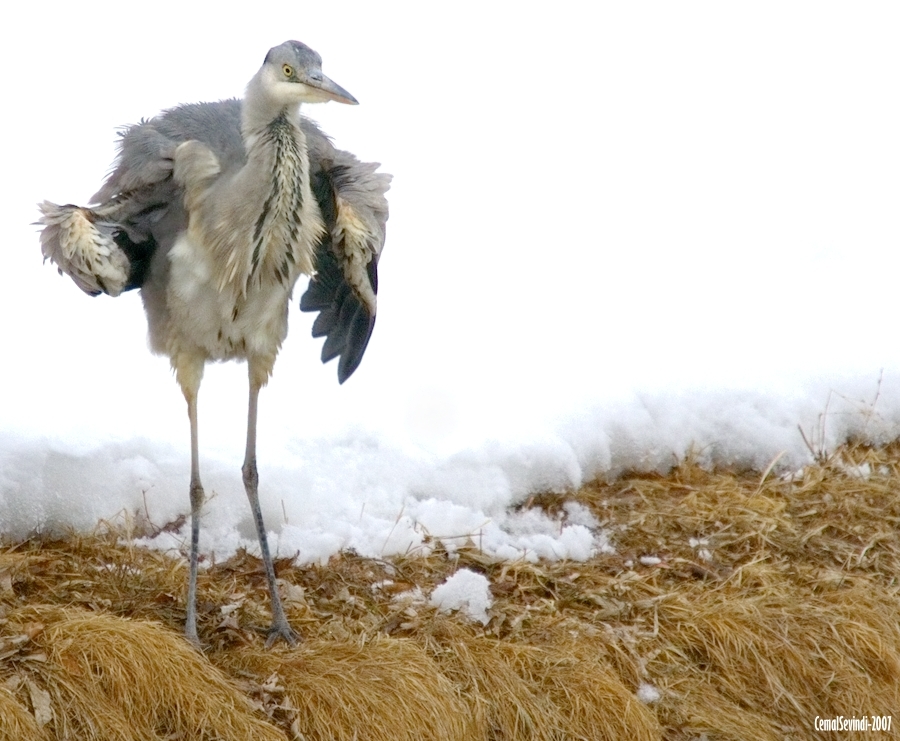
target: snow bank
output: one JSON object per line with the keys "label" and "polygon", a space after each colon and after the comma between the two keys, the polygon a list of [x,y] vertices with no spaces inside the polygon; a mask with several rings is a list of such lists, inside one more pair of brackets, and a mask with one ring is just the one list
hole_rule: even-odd
{"label": "snow bank", "polygon": [[[570,503],[557,518],[533,509],[516,510],[530,495],[545,491],[566,492],[597,476],[614,476],[626,470],[666,470],[689,453],[707,464],[736,464],[764,468],[780,454],[779,467],[796,469],[811,460],[808,444],[828,450],[850,435],[880,443],[895,436],[900,426],[900,384],[895,379],[843,381],[840,394],[823,384],[801,394],[779,396],[745,391],[722,391],[634,397],[629,400],[591,406],[545,421],[541,437],[514,444],[491,440],[442,456],[364,432],[290,443],[281,450],[261,450],[261,499],[274,550],[281,556],[296,556],[300,563],[323,562],[344,548],[372,557],[429,551],[438,542],[450,552],[469,543],[502,559],[584,559],[612,549],[597,522],[585,508]],[[187,487],[188,449],[147,438],[97,444],[0,432],[0,521],[4,535],[19,539],[35,532],[93,529],[100,520],[137,514],[160,526],[189,512]],[[208,500],[203,512],[201,548],[225,559],[242,546],[256,551],[255,536],[241,482],[240,460],[216,453],[203,456],[202,469]],[[145,542],[160,548],[183,548],[188,536],[187,526]]]}

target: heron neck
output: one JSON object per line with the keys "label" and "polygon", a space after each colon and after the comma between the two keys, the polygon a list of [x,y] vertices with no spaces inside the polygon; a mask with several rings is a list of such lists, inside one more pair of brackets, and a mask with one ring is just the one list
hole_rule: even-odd
{"label": "heron neck", "polygon": [[266,93],[262,84],[258,77],[254,77],[248,85],[242,107],[242,114],[241,129],[248,151],[253,143],[272,123],[280,118],[288,120],[299,126],[299,103],[286,104],[273,100],[271,96]]}

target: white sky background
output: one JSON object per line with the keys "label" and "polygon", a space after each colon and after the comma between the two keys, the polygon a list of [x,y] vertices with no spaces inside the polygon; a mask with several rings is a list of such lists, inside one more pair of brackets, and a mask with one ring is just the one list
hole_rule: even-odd
{"label": "white sky background", "polygon": [[[5,228],[0,433],[38,447],[80,450],[139,437],[188,451],[185,406],[165,360],[148,355],[140,296],[90,299],[39,259],[36,201],[87,202],[114,159],[115,129],[179,103],[239,96],[270,47],[290,37],[304,41],[323,55],[325,72],[361,100],[358,108],[332,104],[305,108],[342,147],[394,174],[388,242],[380,267],[379,322],[361,369],[340,388],[334,363],[321,366],[308,317],[297,314],[271,383],[261,396],[260,463],[264,499],[267,467],[302,449],[329,451],[328,440],[355,441],[427,457],[463,451],[491,460],[497,449],[555,451],[561,444],[552,429],[583,425],[585,410],[619,425],[641,446],[636,400],[673,416],[675,448],[713,433],[700,422],[722,393],[755,393],[787,431],[823,412],[829,388],[873,400],[881,368],[884,414],[894,414],[900,342],[895,330],[900,249],[900,5],[852,2],[772,2],[486,3],[343,3],[245,4],[239,13],[216,3],[47,3],[18,10],[20,20],[5,25],[0,52],[5,147],[0,213]],[[246,384],[244,366],[209,366],[200,397],[201,449],[238,470],[244,437]]]}

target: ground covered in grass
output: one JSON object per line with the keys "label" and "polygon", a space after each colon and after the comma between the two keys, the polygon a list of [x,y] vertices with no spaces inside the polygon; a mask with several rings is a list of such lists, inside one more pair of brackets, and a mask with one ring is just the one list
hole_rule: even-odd
{"label": "ground covered in grass", "polygon": [[[243,553],[200,574],[200,654],[181,638],[187,565],[182,557],[132,546],[126,527],[108,527],[94,535],[7,544],[0,557],[0,738],[57,740],[294,739],[318,740],[595,739],[812,739],[824,736],[815,721],[843,716],[879,723],[900,708],[900,444],[877,449],[851,445],[801,471],[708,471],[688,461],[664,475],[625,476],[564,495],[537,496],[523,506],[555,511],[573,500],[588,508],[606,530],[615,551],[584,562],[497,562],[480,553],[476,538],[465,548],[381,561],[344,554],[319,567],[277,563],[289,619],[306,639],[297,648],[263,649],[269,610],[260,561]],[[461,567],[486,576],[493,599],[484,625],[459,613],[440,613],[427,597]],[[852,735],[900,739],[900,718],[886,730]]]}

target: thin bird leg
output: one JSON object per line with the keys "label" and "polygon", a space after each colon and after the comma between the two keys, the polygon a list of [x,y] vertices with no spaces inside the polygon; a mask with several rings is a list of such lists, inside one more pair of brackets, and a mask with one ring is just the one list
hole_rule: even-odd
{"label": "thin bird leg", "polygon": [[185,633],[188,640],[199,648],[200,643],[197,631],[196,599],[197,589],[198,558],[200,523],[200,510],[204,500],[204,493],[199,473],[197,395],[195,393],[187,398],[191,438],[191,469],[190,490],[191,512],[191,543],[189,579]]}
{"label": "thin bird leg", "polygon": [[254,379],[254,363],[250,361],[250,386],[246,453],[242,470],[244,484],[253,514],[265,569],[272,609],[272,624],[268,632],[266,647],[270,646],[280,637],[293,646],[298,641],[298,637],[287,621],[279,595],[274,568],[268,545],[267,534],[260,507],[258,493],[258,474],[256,460],[256,434],[258,399],[261,384]]}
{"label": "thin bird leg", "polygon": [[200,479],[199,466],[198,421],[197,399],[204,368],[204,359],[192,356],[179,356],[172,359],[172,364],[175,371],[177,380],[187,401],[191,440],[191,469],[190,490],[191,512],[191,543],[189,577],[185,630],[186,637],[195,647],[200,648],[200,643],[197,631],[197,580],[200,522],[200,513],[204,498],[204,492]]}

